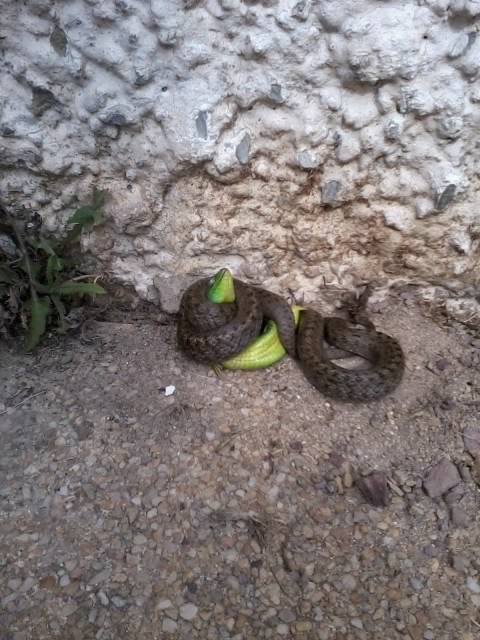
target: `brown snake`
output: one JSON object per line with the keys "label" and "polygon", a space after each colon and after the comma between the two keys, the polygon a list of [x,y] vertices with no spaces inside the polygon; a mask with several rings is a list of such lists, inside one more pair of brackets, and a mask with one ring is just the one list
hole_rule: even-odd
{"label": "brown snake", "polygon": [[[264,318],[271,318],[277,323],[281,342],[290,355],[296,357],[303,372],[312,385],[325,395],[340,400],[358,403],[382,398],[393,391],[403,379],[405,360],[401,346],[396,339],[378,331],[370,321],[352,315],[355,323],[365,326],[352,327],[342,318],[325,318],[315,310],[307,309],[302,311],[296,336],[292,313],[288,303],[279,296],[263,289],[254,287],[239,280],[234,280],[236,299],[234,303],[215,304],[209,301],[206,295],[209,279],[205,278],[196,282],[187,289],[182,298],[179,314],[177,335],[179,347],[195,360],[210,364],[220,363],[239,353],[259,334]],[[334,347],[362,357],[370,361],[372,365],[369,369],[347,369],[332,362],[325,350],[324,340]]]}

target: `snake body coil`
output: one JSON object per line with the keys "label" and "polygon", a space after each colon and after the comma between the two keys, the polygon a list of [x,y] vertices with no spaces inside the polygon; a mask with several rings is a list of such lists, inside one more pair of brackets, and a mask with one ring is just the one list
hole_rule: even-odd
{"label": "snake body coil", "polygon": [[[319,313],[310,309],[302,309],[297,333],[293,314],[287,302],[272,292],[251,286],[234,278],[235,302],[216,303],[209,300],[207,294],[213,279],[204,278],[191,285],[183,295],[180,307],[178,326],[178,345],[193,359],[212,365],[224,362],[243,351],[260,333],[265,318],[275,321],[281,343],[290,355],[297,358],[301,368],[309,382],[327,396],[344,401],[361,402],[378,399],[388,394],[397,387],[403,376],[405,365],[404,354],[397,340],[376,330],[369,320],[356,319],[361,328],[352,328],[341,318],[325,318]],[[347,369],[336,364],[329,359],[325,351],[324,340],[332,346],[367,359],[373,364],[369,369]],[[263,352],[268,349],[264,344]]]}
{"label": "snake body coil", "polygon": [[[325,318],[319,313],[308,308],[301,313],[297,342],[298,359],[305,376],[316,388],[327,396],[346,401],[361,402],[379,399],[393,391],[402,380],[404,369],[404,355],[399,343],[393,338],[370,327],[353,329],[341,318]],[[331,345],[369,360],[372,364],[371,369],[347,369],[336,364],[326,358],[324,351],[324,336]]]}

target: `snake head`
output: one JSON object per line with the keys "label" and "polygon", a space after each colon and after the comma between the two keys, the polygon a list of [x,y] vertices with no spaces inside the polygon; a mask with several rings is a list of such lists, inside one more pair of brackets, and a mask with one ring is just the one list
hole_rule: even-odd
{"label": "snake head", "polygon": [[215,303],[235,302],[235,293],[233,277],[229,269],[224,268],[220,270],[209,280],[208,285],[207,296],[209,301]]}

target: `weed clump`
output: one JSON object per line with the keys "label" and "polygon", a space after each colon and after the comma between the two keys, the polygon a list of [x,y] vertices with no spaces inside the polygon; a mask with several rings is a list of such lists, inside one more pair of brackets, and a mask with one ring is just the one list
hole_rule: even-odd
{"label": "weed clump", "polygon": [[94,188],[92,204],[77,209],[67,222],[65,233],[60,239],[42,233],[42,218],[36,213],[27,220],[15,219],[0,203],[0,335],[5,337],[20,330],[24,333],[25,352],[30,352],[36,347],[47,330],[52,329],[62,334],[67,330],[66,317],[70,306],[75,299],[103,294],[105,290],[97,282],[89,281],[97,277],[79,272],[78,262],[81,234],[103,222],[104,192]]}

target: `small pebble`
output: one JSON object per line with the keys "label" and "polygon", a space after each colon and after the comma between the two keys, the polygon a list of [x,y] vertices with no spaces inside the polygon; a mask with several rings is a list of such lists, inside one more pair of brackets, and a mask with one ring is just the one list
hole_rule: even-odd
{"label": "small pebble", "polygon": [[345,574],[342,579],[342,584],[344,588],[348,591],[352,591],[355,589],[357,582],[354,576],[350,574]]}
{"label": "small pebble", "polygon": [[451,461],[444,457],[433,467],[430,470],[424,480],[423,486],[430,498],[438,497],[445,493],[450,489],[462,481],[457,468]]}
{"label": "small pebble", "polygon": [[480,593],[480,585],[473,577],[469,576],[468,578],[467,576],[466,584],[468,588],[472,593],[476,593],[476,594]]}
{"label": "small pebble", "polygon": [[288,609],[284,608],[286,609],[281,609],[278,614],[278,616],[282,622],[287,623],[291,623],[295,621],[296,617],[295,613],[292,609]]}
{"label": "small pebble", "polygon": [[346,489],[351,488],[353,485],[353,479],[352,474],[348,471],[347,471],[344,476],[343,479],[343,484]]}
{"label": "small pebble", "polygon": [[76,603],[74,602],[70,602],[66,604],[60,609],[60,615],[65,618],[68,617],[77,611],[78,607]]}
{"label": "small pebble", "polygon": [[410,584],[415,591],[419,592],[423,589],[423,585],[424,586],[422,581],[416,578],[411,578],[410,580]]}
{"label": "small pebble", "polygon": [[172,634],[176,632],[178,626],[176,622],[170,618],[166,617],[165,617],[162,622],[162,631],[169,634]]}
{"label": "small pebble", "polygon": [[451,564],[453,568],[457,571],[461,573],[465,571],[467,567],[467,561],[464,555],[456,554],[451,557]]}
{"label": "small pebble", "polygon": [[179,610],[180,615],[184,620],[189,621],[193,620],[195,617],[198,611],[198,607],[196,606],[192,603],[189,603],[182,605]]}
{"label": "small pebble", "polygon": [[450,515],[452,522],[455,526],[463,527],[467,527],[469,523],[469,519],[465,511],[455,506],[451,508]]}
{"label": "small pebble", "polygon": [[64,575],[62,575],[59,581],[59,585],[62,587],[65,587],[70,584],[70,579],[68,575],[66,574]]}
{"label": "small pebble", "polygon": [[375,506],[386,506],[389,499],[389,492],[386,475],[382,472],[373,472],[366,476],[358,478],[356,481],[356,485],[366,500]]}
{"label": "small pebble", "polygon": [[119,608],[123,608],[126,604],[126,600],[122,598],[119,596],[113,596],[111,599],[111,600],[115,607]]}

